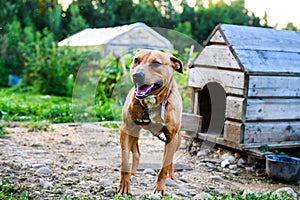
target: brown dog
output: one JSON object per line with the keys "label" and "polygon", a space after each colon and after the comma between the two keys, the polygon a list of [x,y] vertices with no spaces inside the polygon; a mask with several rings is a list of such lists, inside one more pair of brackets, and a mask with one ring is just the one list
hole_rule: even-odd
{"label": "brown dog", "polygon": [[[165,181],[169,177],[175,181],[173,165],[173,157],[176,151],[179,147],[181,138],[180,131],[182,108],[182,101],[175,81],[173,75],[174,70],[182,73],[182,62],[175,57],[159,51],[145,50],[137,50],[130,68],[130,74],[135,87],[130,91],[124,104],[122,116],[123,122],[120,131],[121,159],[121,173],[118,191],[121,194],[128,194],[130,191],[130,176],[135,175],[139,164],[140,152],[138,144],[139,134],[142,128],[150,131],[157,137],[165,142],[164,154],[161,169],[159,170],[155,186],[154,193],[159,193],[164,194]],[[132,167],[129,166],[129,162],[130,150],[132,153]]]}

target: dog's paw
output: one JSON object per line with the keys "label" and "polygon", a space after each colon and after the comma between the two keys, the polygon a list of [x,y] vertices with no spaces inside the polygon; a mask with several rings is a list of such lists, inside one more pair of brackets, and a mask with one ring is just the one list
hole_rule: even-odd
{"label": "dog's paw", "polygon": [[122,172],[121,177],[119,184],[118,190],[118,194],[123,194],[121,195],[128,194],[130,193],[130,173],[123,173]]}
{"label": "dog's paw", "polygon": [[153,192],[155,194],[157,194],[164,195],[165,191],[164,186],[163,184],[157,184],[156,183],[155,188]]}
{"label": "dog's paw", "polygon": [[124,195],[125,194],[129,194],[130,192],[130,181],[122,180],[121,180],[119,184],[118,190],[118,194]]}

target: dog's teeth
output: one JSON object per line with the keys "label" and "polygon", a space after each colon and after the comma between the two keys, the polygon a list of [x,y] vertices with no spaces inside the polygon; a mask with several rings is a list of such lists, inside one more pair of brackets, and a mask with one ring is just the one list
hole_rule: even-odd
{"label": "dog's teeth", "polygon": [[141,123],[144,121],[141,119],[138,121]]}
{"label": "dog's teeth", "polygon": [[145,124],[146,123],[150,122],[150,120],[146,119],[144,119]]}

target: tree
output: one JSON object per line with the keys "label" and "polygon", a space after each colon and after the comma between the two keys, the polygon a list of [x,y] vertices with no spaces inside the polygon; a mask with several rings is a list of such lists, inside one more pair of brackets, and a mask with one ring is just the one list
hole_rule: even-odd
{"label": "tree", "polygon": [[82,17],[80,13],[79,6],[75,4],[76,5],[72,5],[69,7],[70,13],[70,19],[67,25],[68,29],[68,34],[73,34],[83,29],[88,27],[87,23],[86,25],[86,20]]}
{"label": "tree", "polygon": [[290,22],[288,23],[287,24],[285,28],[282,29],[285,30],[299,31],[300,31],[300,29],[291,22]]}

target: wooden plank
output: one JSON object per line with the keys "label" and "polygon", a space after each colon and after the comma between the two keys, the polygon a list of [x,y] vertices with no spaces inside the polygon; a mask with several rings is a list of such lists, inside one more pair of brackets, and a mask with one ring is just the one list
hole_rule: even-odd
{"label": "wooden plank", "polygon": [[264,143],[266,144],[274,142],[296,141],[300,141],[300,121],[294,121],[290,122],[247,122],[243,125],[245,126],[244,131],[244,142],[245,144],[254,143]]}
{"label": "wooden plank", "polygon": [[244,117],[243,115],[244,113],[244,105],[245,99],[241,97],[229,96],[227,96],[226,101],[226,105],[225,118],[235,119],[238,120],[242,121]]}
{"label": "wooden plank", "polygon": [[228,46],[222,45],[210,45],[212,46],[207,46],[201,51],[197,57],[194,62],[194,65],[199,65],[210,66],[226,68],[235,69],[239,69],[240,71],[240,67],[236,59],[231,52]]}
{"label": "wooden plank", "polygon": [[190,87],[199,88],[203,88],[207,83],[212,82],[216,82],[223,86],[226,93],[227,94],[244,95],[244,89],[245,77],[243,72],[222,70],[215,68],[200,67],[196,67],[189,70],[188,84]]}
{"label": "wooden plank", "polygon": [[258,50],[240,49],[236,49],[233,47],[234,51],[240,62],[243,66],[245,71],[250,73],[254,73],[279,74],[295,74],[299,75],[300,71],[300,52],[283,52],[285,51],[280,52],[274,51]]}
{"label": "wooden plank", "polygon": [[265,120],[296,120],[300,119],[300,99],[248,99],[247,102],[245,119],[248,120],[260,120],[258,121]]}
{"label": "wooden plank", "polygon": [[[269,149],[273,149],[288,148],[299,148],[300,146],[300,141],[287,141],[283,142],[270,142],[267,144],[269,148]],[[266,143],[251,143],[247,144],[241,144],[241,148],[246,150],[248,149],[252,149],[259,148],[264,145],[266,145]]]}
{"label": "wooden plank", "polygon": [[196,135],[201,129],[202,117],[200,115],[185,113],[182,114],[181,130],[182,130],[186,131],[188,135],[192,136],[196,136]]}
{"label": "wooden plank", "polygon": [[249,81],[248,96],[251,97],[300,97],[300,77],[286,76],[249,76]]}
{"label": "wooden plank", "polygon": [[210,146],[217,144],[229,147],[236,149],[240,149],[240,144],[239,144],[236,142],[230,141],[225,139],[218,134],[211,134],[203,133],[199,133],[198,135],[198,139],[200,139],[204,141],[208,141]]}
{"label": "wooden plank", "polygon": [[300,32],[290,31],[278,30],[267,28],[254,27],[233,25],[222,24],[220,27],[222,32],[226,39],[233,47],[246,49],[259,50],[281,51],[300,52]]}
{"label": "wooden plank", "polygon": [[238,144],[242,142],[243,140],[243,127],[242,123],[226,120],[224,126],[224,139],[229,141],[236,142]]}
{"label": "wooden plank", "polygon": [[225,45],[225,41],[220,31],[221,30],[217,30],[213,36],[211,37],[209,41],[215,43],[224,43]]}

